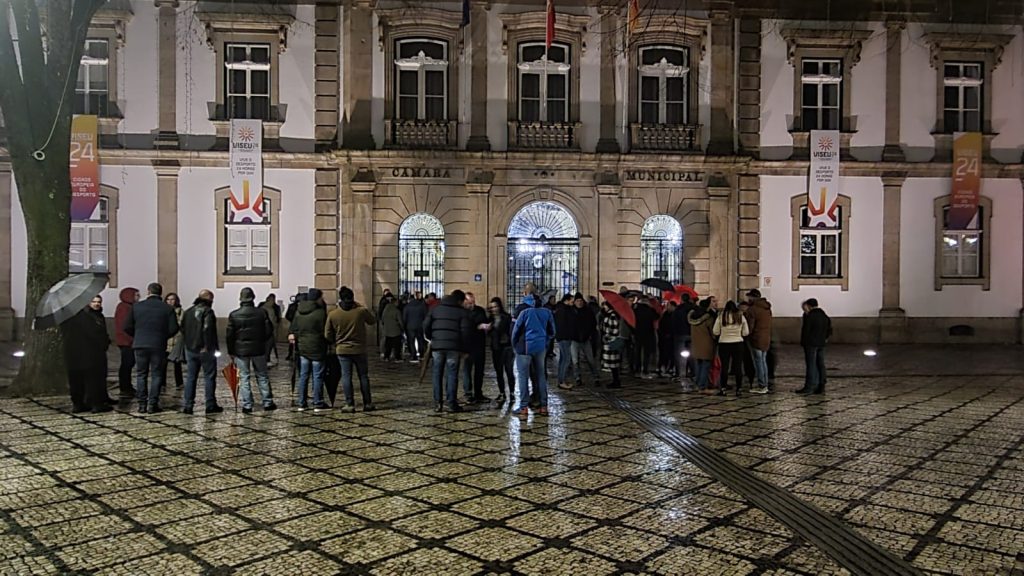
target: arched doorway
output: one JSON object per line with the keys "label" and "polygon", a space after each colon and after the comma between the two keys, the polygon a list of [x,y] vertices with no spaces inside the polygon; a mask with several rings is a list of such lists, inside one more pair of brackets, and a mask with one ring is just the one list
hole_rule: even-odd
{"label": "arched doorway", "polygon": [[444,227],[436,217],[425,213],[417,213],[407,217],[402,223],[399,229],[399,275],[398,294],[421,292],[425,295],[433,292],[440,298],[444,293],[444,260],[445,248]]}
{"label": "arched doorway", "polygon": [[511,308],[521,302],[523,285],[532,281],[537,287],[540,294],[553,289],[559,294],[575,292],[578,288],[579,262],[579,236],[576,222],[565,208],[553,202],[542,201],[529,204],[518,211],[511,221],[508,231],[507,255],[508,259],[506,301]]}
{"label": "arched doorway", "polygon": [[[672,216],[661,214],[646,218],[641,231],[641,279],[652,278],[660,278],[675,284],[683,284],[683,230],[679,222]],[[654,294],[661,294],[657,289],[645,287],[646,292]]]}

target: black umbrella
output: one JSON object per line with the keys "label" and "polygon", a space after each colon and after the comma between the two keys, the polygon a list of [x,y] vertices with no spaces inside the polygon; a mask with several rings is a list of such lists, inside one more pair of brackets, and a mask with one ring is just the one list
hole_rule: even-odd
{"label": "black umbrella", "polygon": [[649,278],[641,281],[641,285],[657,289],[663,291],[674,291],[674,287],[671,282],[660,278]]}
{"label": "black umbrella", "polygon": [[340,368],[340,363],[336,354],[328,354],[325,361],[326,365],[324,377],[324,386],[329,397],[331,406],[334,406],[338,388],[341,379]]}
{"label": "black umbrella", "polygon": [[104,274],[83,273],[70,276],[51,287],[38,303],[33,328],[41,330],[58,326],[76,315],[90,303],[93,297],[99,294],[108,284],[108,276]]}
{"label": "black umbrella", "polygon": [[558,289],[551,289],[547,290],[540,295],[540,304],[546,304],[548,300],[552,297],[558,299],[559,293]]}

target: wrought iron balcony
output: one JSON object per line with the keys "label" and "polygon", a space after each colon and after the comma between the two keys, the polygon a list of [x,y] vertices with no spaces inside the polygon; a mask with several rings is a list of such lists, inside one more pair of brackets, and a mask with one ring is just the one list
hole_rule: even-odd
{"label": "wrought iron balcony", "polygon": [[521,149],[574,149],[578,148],[577,138],[581,123],[524,122],[509,121],[509,140],[510,148]]}
{"label": "wrought iron balcony", "polygon": [[637,151],[674,151],[695,152],[700,151],[701,125],[640,124],[633,123],[631,127],[631,149]]}
{"label": "wrought iron balcony", "polygon": [[397,148],[451,148],[457,146],[457,123],[452,121],[385,119],[385,146]]}

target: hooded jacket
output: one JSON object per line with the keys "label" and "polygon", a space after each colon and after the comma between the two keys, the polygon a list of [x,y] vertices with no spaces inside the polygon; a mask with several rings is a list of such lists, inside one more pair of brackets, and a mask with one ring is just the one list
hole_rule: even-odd
{"label": "hooded jacket", "polygon": [[342,299],[339,303],[339,307],[333,310],[328,314],[324,334],[329,346],[333,344],[336,355],[357,355],[365,353],[367,341],[366,332],[366,326],[376,324],[376,317],[370,310],[358,304],[354,300]]}
{"label": "hooded jacket", "polygon": [[748,310],[748,321],[750,333],[750,342],[753,347],[760,351],[767,351],[771,343],[772,319],[771,304],[765,298],[757,298],[751,304]]}
{"label": "hooded jacket", "polygon": [[264,309],[256,307],[252,300],[240,302],[240,307],[229,314],[226,335],[227,346],[229,355],[244,358],[262,356],[266,354],[268,341],[273,335],[274,327],[269,316]]}
{"label": "hooded jacket", "polygon": [[690,335],[691,339],[691,357],[695,360],[712,360],[714,356],[714,339],[713,332],[714,318],[708,310],[697,307],[692,310],[688,316],[688,321],[691,331]]}
{"label": "hooded jacket", "polygon": [[164,302],[160,296],[152,295],[131,307],[124,329],[126,333],[133,337],[132,346],[134,350],[155,350],[166,351],[167,341],[178,333],[179,328],[175,311],[172,307]]}
{"label": "hooded jacket", "polygon": [[115,335],[115,343],[120,347],[131,347],[133,342],[132,336],[125,332],[125,327],[136,297],[139,292],[137,289],[129,287],[121,290],[119,294],[120,301],[116,306],[114,319]]}
{"label": "hooded jacket", "polygon": [[204,351],[209,353],[219,349],[216,317],[212,307],[212,302],[198,297],[191,307],[182,314],[182,330],[185,349],[194,353]]}
{"label": "hooded jacket", "polygon": [[441,299],[439,305],[430,310],[424,323],[424,334],[430,342],[430,350],[435,351],[456,351],[463,352],[469,350],[467,345],[472,333],[472,326],[469,312],[464,307],[450,295]]}
{"label": "hooded jacket", "polygon": [[514,324],[512,336],[513,345],[517,354],[535,354],[546,350],[548,342],[554,338],[555,332],[554,317],[549,309],[542,307],[534,307],[534,295],[524,297],[524,302],[528,307],[521,311]]}
{"label": "hooded jacket", "polygon": [[832,335],[831,321],[828,315],[820,308],[814,308],[804,314],[801,329],[801,346],[810,347],[825,347],[829,339]]}
{"label": "hooded jacket", "polygon": [[402,313],[399,309],[397,301],[392,301],[385,305],[380,318],[383,335],[390,338],[400,337],[403,333],[404,329],[402,318]]}
{"label": "hooded jacket", "polygon": [[327,319],[327,313],[324,307],[317,301],[300,301],[297,306],[296,313],[290,325],[289,333],[295,336],[299,355],[310,360],[321,361],[326,357],[328,343],[325,337],[325,330]]}

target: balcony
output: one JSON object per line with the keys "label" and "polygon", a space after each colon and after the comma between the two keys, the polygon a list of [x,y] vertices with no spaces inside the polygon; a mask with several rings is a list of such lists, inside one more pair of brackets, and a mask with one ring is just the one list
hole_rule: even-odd
{"label": "balcony", "polygon": [[577,139],[580,128],[580,123],[523,122],[516,121],[509,121],[509,147],[516,149],[578,149]]}
{"label": "balcony", "polygon": [[638,124],[630,124],[631,132],[631,150],[636,151],[685,152],[700,152],[701,125]]}
{"label": "balcony", "polygon": [[457,125],[456,121],[414,120],[385,119],[385,147],[400,148],[426,148],[435,149],[454,148],[457,144]]}

